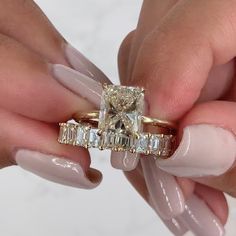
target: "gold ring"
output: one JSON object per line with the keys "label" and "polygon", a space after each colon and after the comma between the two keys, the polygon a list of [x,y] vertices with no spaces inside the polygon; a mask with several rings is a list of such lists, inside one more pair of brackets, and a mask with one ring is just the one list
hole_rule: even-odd
{"label": "gold ring", "polygon": [[[133,153],[146,154],[146,155],[151,154],[157,157],[167,158],[173,153],[176,142],[176,126],[173,122],[165,121],[159,119],[147,117],[143,115],[144,107],[144,91],[142,88],[113,85],[104,85],[101,102],[100,111],[94,111],[86,113],[76,113],[73,117],[77,123],[61,123],[60,126],[59,143],[81,146],[87,148],[92,147],[101,149],[110,149],[114,151],[129,151]],[[155,127],[157,128],[154,133],[147,132],[151,128],[152,132]]]}
{"label": "gold ring", "polygon": [[[153,118],[145,116],[141,116],[141,120],[143,124],[151,125],[160,127],[165,128],[169,130],[172,130],[177,129],[177,125],[175,122],[160,120],[162,119]],[[83,122],[87,123],[98,124],[99,120],[99,111],[94,111],[90,112],[78,112],[73,115],[73,119],[78,122]]]}

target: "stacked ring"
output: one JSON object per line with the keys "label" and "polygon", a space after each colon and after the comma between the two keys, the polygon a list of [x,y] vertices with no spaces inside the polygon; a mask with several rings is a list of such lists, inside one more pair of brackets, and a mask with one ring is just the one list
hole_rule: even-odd
{"label": "stacked ring", "polygon": [[[112,85],[105,85],[103,91],[100,111],[96,111],[85,113],[78,113],[73,116],[76,123],[60,123],[60,132],[58,140],[60,143],[74,145],[89,148],[110,149],[113,151],[129,151],[133,153],[137,153],[147,155],[151,154],[156,157],[167,158],[173,153],[176,143],[176,125],[172,122],[164,121],[159,119],[143,116],[144,104],[144,90],[140,88]],[[154,133],[146,132],[142,131],[149,126],[157,127],[158,132]]]}

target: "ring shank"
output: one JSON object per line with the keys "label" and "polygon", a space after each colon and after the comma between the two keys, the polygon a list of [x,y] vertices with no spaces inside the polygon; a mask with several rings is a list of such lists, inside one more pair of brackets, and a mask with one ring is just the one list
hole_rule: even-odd
{"label": "ring shank", "polygon": [[[148,117],[146,116],[142,116],[141,119],[143,124],[146,125],[156,126],[161,128],[168,129],[165,131],[174,131],[177,129],[177,125],[175,122],[167,121],[155,118]],[[89,123],[94,125],[98,124],[99,120],[99,111],[93,111],[91,112],[78,112],[73,115],[73,119],[78,122],[82,122]]]}

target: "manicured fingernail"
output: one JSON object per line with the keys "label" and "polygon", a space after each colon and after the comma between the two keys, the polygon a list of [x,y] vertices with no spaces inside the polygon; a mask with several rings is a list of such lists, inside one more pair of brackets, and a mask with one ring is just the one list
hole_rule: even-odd
{"label": "manicured fingernail", "polygon": [[236,154],[236,140],[234,135],[229,131],[225,129],[211,125],[203,124],[198,125],[193,125],[185,128],[183,134],[182,140],[179,146],[173,155],[169,159],[163,160],[157,160],[156,164],[162,169],[176,176],[187,177],[217,176],[222,174],[226,172],[230,168],[231,168],[235,160]]}
{"label": "manicured fingernail", "polygon": [[162,221],[171,232],[176,236],[182,236],[186,234],[188,232],[188,228],[183,224],[182,220],[180,220],[176,218],[169,219],[167,220],[162,218],[159,214],[159,213],[154,206],[152,198],[149,196],[148,202],[149,204],[155,211]]}
{"label": "manicured fingernail", "polygon": [[97,170],[90,168],[86,173],[79,164],[63,158],[52,155],[45,154],[38,152],[29,150],[21,149],[16,152],[15,156],[15,160],[18,165],[24,169],[29,171],[47,180],[61,184],[79,188],[88,189],[92,189],[96,187],[101,183],[102,177],[101,173]]}
{"label": "manicured fingernail", "polygon": [[65,54],[68,61],[74,69],[78,71],[83,74],[87,75],[89,77],[102,83],[111,83],[110,81],[102,71],[100,70],[92,63],[81,53],[76,49],[70,45],[66,43],[65,48]]}
{"label": "manicured fingernail", "polygon": [[186,201],[185,209],[184,213],[180,216],[177,218],[181,221],[193,232],[195,236],[223,236],[225,233],[224,227],[222,225],[219,220],[213,213],[205,203],[205,202],[195,195],[194,194],[191,198]]}
{"label": "manicured fingernail", "polygon": [[55,64],[53,65],[52,66],[52,73],[55,79],[56,79],[65,87],[75,93],[84,98],[93,104],[97,106],[101,106],[100,105],[102,90],[102,84],[96,81],[81,73],[63,65]]}
{"label": "manicured fingernail", "polygon": [[186,234],[189,230],[187,228],[182,222],[175,218],[173,218],[169,220],[162,220],[163,222],[170,231],[176,236],[182,236]]}
{"label": "manicured fingernail", "polygon": [[163,219],[170,219],[180,214],[184,211],[185,200],[182,191],[179,186],[174,177],[167,173],[159,169],[155,164],[155,159],[150,156],[147,158],[141,158],[141,162],[144,175],[147,187],[155,209]]}
{"label": "manicured fingernail", "polygon": [[135,154],[128,152],[112,152],[111,155],[111,164],[114,168],[119,169],[125,171],[129,171],[133,170],[137,167],[139,160],[139,156],[137,153]]}

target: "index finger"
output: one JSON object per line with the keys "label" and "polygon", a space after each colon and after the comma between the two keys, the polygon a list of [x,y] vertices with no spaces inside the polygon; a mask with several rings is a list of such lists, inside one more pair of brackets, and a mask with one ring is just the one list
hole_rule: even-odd
{"label": "index finger", "polygon": [[[231,24],[235,20],[231,9],[236,9],[236,5],[234,1],[227,2],[223,1],[180,1],[169,13],[163,22],[150,34],[146,37],[140,50],[137,59],[132,76],[132,83],[147,88],[147,100],[150,105],[150,115],[170,120],[179,119],[192,107],[199,97],[208,77],[210,71],[212,67],[225,64],[235,57],[236,50],[236,46],[234,41],[236,29],[236,25]],[[222,85],[218,87],[216,92],[221,96],[225,91],[229,81],[225,81]]]}
{"label": "index finger", "polygon": [[2,0],[0,3],[0,33],[1,33],[15,39],[44,58],[51,63],[54,63],[68,65],[86,75],[102,82],[109,82],[106,76],[92,63],[73,47],[68,44],[64,38],[56,29],[43,12],[33,0]]}

